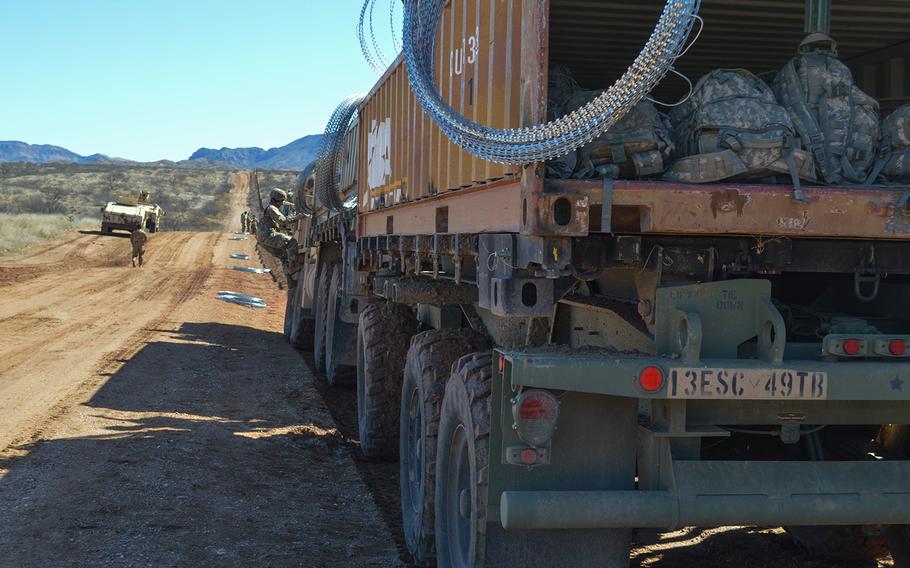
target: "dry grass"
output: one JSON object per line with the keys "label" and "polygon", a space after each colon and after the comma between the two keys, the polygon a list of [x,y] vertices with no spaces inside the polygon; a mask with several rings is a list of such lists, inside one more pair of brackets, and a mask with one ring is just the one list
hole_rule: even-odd
{"label": "dry grass", "polygon": [[10,252],[53,237],[63,232],[73,230],[79,227],[96,226],[96,219],[85,217],[76,217],[59,214],[18,214],[0,213],[0,252]]}
{"label": "dry grass", "polygon": [[141,191],[150,191],[153,201],[164,208],[167,214],[163,221],[162,230],[189,230],[204,231],[222,229],[230,200],[230,192],[233,188],[230,171],[209,169],[192,169],[150,166],[51,164],[0,164],[0,213],[51,213],[93,218],[100,224],[100,208],[119,193],[133,195]]}

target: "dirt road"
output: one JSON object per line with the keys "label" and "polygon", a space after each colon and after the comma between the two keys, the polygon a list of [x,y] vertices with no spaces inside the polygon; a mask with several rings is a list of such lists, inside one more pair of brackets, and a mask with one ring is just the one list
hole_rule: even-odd
{"label": "dirt road", "polygon": [[[269,277],[230,270],[234,264],[255,264],[228,258],[233,251],[255,257],[252,240],[230,241],[225,233],[162,233],[152,235],[143,269],[129,268],[129,239],[80,233],[0,260],[0,566],[386,566],[398,564],[394,541],[351,460],[350,441],[338,432],[301,357],[281,337],[284,297]],[[256,310],[214,300],[218,290],[233,290],[261,296],[270,306]]]}

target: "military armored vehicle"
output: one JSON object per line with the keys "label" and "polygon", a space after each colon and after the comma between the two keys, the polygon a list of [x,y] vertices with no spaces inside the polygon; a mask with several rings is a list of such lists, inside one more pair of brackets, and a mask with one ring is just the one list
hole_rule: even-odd
{"label": "military armored vehicle", "polygon": [[109,202],[101,209],[102,214],[101,233],[110,234],[115,230],[124,230],[131,231],[141,227],[152,233],[159,231],[161,226],[161,220],[166,212],[159,206],[152,203],[148,192],[142,192],[137,196],[133,196],[121,194],[116,194],[116,200]]}
{"label": "military armored vehicle", "polygon": [[[679,78],[656,81],[672,68],[695,80],[719,68],[745,68],[769,81],[792,60],[807,33],[831,33],[853,78],[839,66],[839,83],[791,93],[788,101],[755,84],[780,133],[770,142],[741,128],[705,129],[691,167],[708,173],[778,148],[799,149],[800,163],[841,171],[874,161],[878,139],[864,150],[826,147],[825,136],[844,131],[857,99],[875,116],[909,100],[910,4],[884,0],[644,0],[624,3],[569,0],[488,1],[405,0],[404,49],[366,96],[348,99],[332,114],[315,171],[311,216],[299,230],[301,272],[288,296],[288,336],[309,350],[330,385],[355,377],[361,451],[369,458],[400,460],[402,530],[418,566],[628,566],[631,529],[749,525],[782,526],[813,555],[874,554],[886,540],[897,567],[910,564],[910,185],[839,182],[777,162],[761,180],[724,175],[702,184],[665,179],[671,156],[612,142],[604,130],[646,97],[671,103],[688,99],[689,86]],[[595,104],[553,125],[551,68],[566,65],[578,83],[606,94],[582,98]],[[794,82],[835,68],[826,54],[806,51]],[[636,168],[582,167],[593,158],[621,163],[626,155]],[[566,176],[550,175],[549,161],[572,154]],[[775,109],[807,96],[794,119]],[[823,129],[804,133],[821,111]],[[704,118],[724,105],[692,109]],[[852,80],[877,102],[852,89]]]}

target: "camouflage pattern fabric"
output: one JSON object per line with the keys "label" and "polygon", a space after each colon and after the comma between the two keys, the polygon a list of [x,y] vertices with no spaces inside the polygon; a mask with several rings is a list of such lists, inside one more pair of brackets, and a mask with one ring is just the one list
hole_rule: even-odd
{"label": "camouflage pattern fabric", "polygon": [[882,134],[881,153],[865,183],[872,184],[879,180],[896,183],[910,183],[910,103],[898,108],[885,119],[882,125]]}
{"label": "camouflage pattern fabric", "polygon": [[297,240],[286,233],[293,221],[285,216],[275,204],[270,204],[264,211],[256,232],[257,242],[268,252],[281,260],[286,274],[290,277],[296,264],[298,253],[298,245]]}
{"label": "camouflage pattern fabric", "polygon": [[149,238],[148,234],[140,228],[132,231],[130,239],[131,240],[132,252],[131,258],[132,266],[142,266],[144,253],[144,248]]}
{"label": "camouflage pattern fabric", "polygon": [[[609,130],[577,151],[566,156],[547,162],[547,170],[550,177],[583,179],[597,177],[608,177],[630,179],[661,175],[673,151],[673,146],[668,118],[657,111],[653,103],[644,99]],[[553,119],[563,116],[583,106],[600,95],[603,91],[582,90],[564,66],[555,66],[550,73],[550,112]]]}
{"label": "camouflage pattern fabric", "polygon": [[787,112],[776,100],[770,87],[749,71],[742,69],[719,69],[711,72],[697,82],[690,98],[671,113],[677,150],[681,158],[675,162],[665,177],[673,182],[702,183],[731,179],[754,179],[789,174],[794,184],[798,186],[800,178],[814,180],[814,173],[809,155],[798,149],[797,135]]}
{"label": "camouflage pattern fabric", "polygon": [[836,58],[836,44],[827,37],[830,47],[821,48],[817,42],[819,37],[809,36],[801,45],[799,54],[784,66],[773,82],[773,86],[779,100],[786,108],[800,137],[801,147],[812,153],[819,177],[830,184],[845,182],[863,183],[876,156],[880,133],[877,101],[860,90],[855,84],[850,69]]}

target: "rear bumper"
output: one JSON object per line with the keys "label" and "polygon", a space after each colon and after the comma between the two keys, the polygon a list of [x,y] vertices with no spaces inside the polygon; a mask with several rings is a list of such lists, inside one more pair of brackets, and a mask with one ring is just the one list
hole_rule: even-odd
{"label": "rear bumper", "polygon": [[[786,360],[779,364],[758,360],[732,359],[707,359],[694,363],[686,363],[678,359],[604,351],[564,350],[543,350],[533,351],[502,351],[503,363],[503,380],[515,386],[545,388],[633,398],[650,399],[713,400],[709,392],[690,397],[680,390],[674,396],[669,379],[657,392],[647,392],[639,385],[638,376],[645,367],[658,367],[668,379],[671,369],[773,369],[805,374],[809,377],[817,373],[824,373],[826,378],[826,394],[822,401],[910,401],[910,362],[882,361],[856,361]],[[743,398],[735,399],[713,397],[717,401],[769,400]]]}
{"label": "rear bumper", "polygon": [[656,528],[673,529],[683,526],[771,525],[910,524],[910,462],[725,462],[677,461],[672,465],[677,491],[504,491],[500,499],[500,520],[504,529],[571,529]]}

